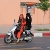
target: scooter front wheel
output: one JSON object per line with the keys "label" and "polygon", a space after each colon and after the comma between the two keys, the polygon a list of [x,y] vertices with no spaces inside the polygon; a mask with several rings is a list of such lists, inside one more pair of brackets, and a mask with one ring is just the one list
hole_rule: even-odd
{"label": "scooter front wheel", "polygon": [[12,41],[11,37],[8,35],[7,34],[4,38],[4,42],[7,44],[11,43]]}

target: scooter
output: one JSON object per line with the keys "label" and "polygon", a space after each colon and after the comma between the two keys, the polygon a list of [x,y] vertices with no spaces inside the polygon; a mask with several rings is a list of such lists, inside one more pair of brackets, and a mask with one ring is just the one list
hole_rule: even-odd
{"label": "scooter", "polygon": [[[14,25],[13,25],[11,29],[9,30],[8,31],[4,38],[4,42],[7,44],[14,42],[12,41],[17,41],[17,36],[16,36],[19,30],[18,27],[20,24],[18,23]],[[30,30],[23,30],[22,34],[21,35],[20,41],[22,41],[31,42],[32,41],[33,35]]]}

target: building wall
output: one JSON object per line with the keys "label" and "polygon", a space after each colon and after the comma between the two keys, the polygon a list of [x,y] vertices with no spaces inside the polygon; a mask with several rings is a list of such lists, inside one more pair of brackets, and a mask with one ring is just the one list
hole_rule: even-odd
{"label": "building wall", "polygon": [[18,1],[17,3],[17,0],[0,0],[0,25],[3,25],[12,24],[14,19],[18,20],[18,19],[20,12],[20,2]]}
{"label": "building wall", "polygon": [[[40,1],[38,0],[31,0],[33,1],[29,0],[17,0],[19,1],[15,0],[0,0],[0,25],[2,25],[13,24],[13,20],[16,19],[17,22],[18,20],[18,18],[21,12],[22,14],[23,12],[25,18],[26,15],[26,8],[24,8],[20,7],[20,2],[33,2],[38,3]],[[49,14],[49,10],[47,11],[44,18],[44,22],[43,23],[43,18],[44,12],[42,10],[35,8],[36,9],[32,8],[31,10],[32,20],[32,24],[40,24],[44,23],[45,24],[49,24],[50,22]]]}

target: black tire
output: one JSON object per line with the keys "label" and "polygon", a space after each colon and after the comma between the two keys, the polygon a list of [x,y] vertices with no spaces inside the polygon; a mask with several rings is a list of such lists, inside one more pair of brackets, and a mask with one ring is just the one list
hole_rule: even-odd
{"label": "black tire", "polygon": [[31,42],[33,40],[26,40],[26,42]]}
{"label": "black tire", "polygon": [[32,38],[33,40],[32,36],[30,39],[26,40],[26,42],[32,42]]}
{"label": "black tire", "polygon": [[[9,36],[10,35],[6,35],[4,38],[4,42],[7,44],[11,43],[12,41],[11,37]],[[11,38],[9,39],[8,40],[9,37]]]}

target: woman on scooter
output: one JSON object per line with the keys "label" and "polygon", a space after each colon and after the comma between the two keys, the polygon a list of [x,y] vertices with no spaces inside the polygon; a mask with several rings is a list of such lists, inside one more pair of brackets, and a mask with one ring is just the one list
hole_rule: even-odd
{"label": "woman on scooter", "polygon": [[24,18],[23,14],[20,14],[18,23],[22,24],[21,25],[19,32],[17,34],[17,39],[18,37],[17,44],[20,40],[20,38],[23,31],[23,29],[26,24],[26,22]]}

